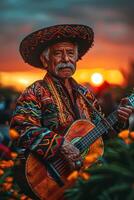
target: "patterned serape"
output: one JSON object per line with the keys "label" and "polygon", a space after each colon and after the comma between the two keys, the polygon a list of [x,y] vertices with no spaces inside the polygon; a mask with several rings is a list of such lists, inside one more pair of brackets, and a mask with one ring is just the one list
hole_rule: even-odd
{"label": "patterned serape", "polygon": [[70,78],[70,82],[72,86],[73,90],[74,99],[74,103],[72,102],[67,90],[64,86],[61,80],[54,77],[47,73],[43,80],[36,81],[24,91],[17,101],[16,108],[13,115],[11,123],[11,128],[15,129],[20,135],[20,136],[17,142],[19,148],[25,149],[27,151],[32,151],[38,154],[41,158],[49,160],[53,158],[57,153],[64,140],[64,136],[67,130],[74,121],[78,119],[86,119],[92,121],[96,126],[100,119],[87,104],[83,98],[78,92],[79,89],[100,112],[101,112],[100,106],[96,102],[94,95],[84,87],[80,85],[72,78]]}

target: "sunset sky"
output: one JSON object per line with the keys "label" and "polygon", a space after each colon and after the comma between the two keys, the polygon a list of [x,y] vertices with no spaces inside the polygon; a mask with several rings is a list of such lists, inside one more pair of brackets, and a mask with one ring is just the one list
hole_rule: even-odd
{"label": "sunset sky", "polygon": [[11,71],[13,76],[14,72],[25,72],[38,73],[38,77],[44,73],[39,70],[23,62],[18,50],[21,40],[28,34],[38,29],[51,25],[63,23],[78,23],[88,25],[92,27],[95,33],[95,40],[93,48],[88,52],[78,64],[78,70],[93,69],[103,69],[107,70],[114,69],[119,69],[123,68],[124,70],[128,71],[129,60],[134,60],[134,15],[134,1],[130,0],[60,0],[37,0],[1,0],[0,3],[0,70],[2,73],[0,77],[4,76],[8,76]]}

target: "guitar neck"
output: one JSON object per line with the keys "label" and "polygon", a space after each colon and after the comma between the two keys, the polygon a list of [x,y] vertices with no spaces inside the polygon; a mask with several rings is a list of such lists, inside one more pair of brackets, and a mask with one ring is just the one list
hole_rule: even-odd
{"label": "guitar neck", "polygon": [[[104,134],[108,134],[108,132],[110,128],[105,122],[101,121],[100,121],[98,125],[80,140],[74,144],[80,151],[81,153],[87,148],[97,139]],[[107,120],[109,124],[113,127],[117,122],[118,121],[117,116],[117,111],[116,111],[112,113],[108,116]]]}
{"label": "guitar neck", "polygon": [[[102,121],[100,121],[96,127],[88,133],[80,140],[74,144],[80,151],[81,153],[87,148],[97,139],[104,134],[108,134],[108,132],[110,128],[106,122]],[[115,111],[109,115],[107,119],[108,123],[113,127],[117,122],[118,121],[117,116],[117,111]],[[128,98],[127,96],[128,100],[127,106],[128,105],[129,105],[133,107],[134,109],[134,95],[133,92]]]}

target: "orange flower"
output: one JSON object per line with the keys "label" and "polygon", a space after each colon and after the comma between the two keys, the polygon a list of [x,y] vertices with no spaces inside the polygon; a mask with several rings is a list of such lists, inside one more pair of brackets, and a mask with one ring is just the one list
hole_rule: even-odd
{"label": "orange flower", "polygon": [[0,162],[0,166],[2,169],[6,168],[7,164],[6,166],[6,161],[2,160],[4,161]]}
{"label": "orange flower", "polygon": [[122,131],[118,134],[118,138],[119,137],[122,139],[127,139],[129,136],[129,130],[124,130]]}
{"label": "orange flower", "polygon": [[20,198],[20,200],[27,200],[29,198],[27,196],[23,194]]}
{"label": "orange flower", "polygon": [[11,156],[13,160],[14,159],[17,157],[17,153],[15,152],[11,152]]}
{"label": "orange flower", "polygon": [[90,154],[85,157],[85,161],[84,162],[88,164],[93,163],[97,160],[98,156],[99,155],[95,153],[91,153],[93,154]]}
{"label": "orange flower", "polygon": [[9,134],[10,138],[13,140],[14,140],[18,139],[19,135],[17,131],[13,129],[10,129]]}
{"label": "orange flower", "polygon": [[10,189],[11,189],[12,185],[12,183],[3,183],[3,190],[6,191]]}
{"label": "orange flower", "polygon": [[8,161],[10,167],[13,167],[14,166],[14,162],[11,160]]}
{"label": "orange flower", "polygon": [[90,175],[88,173],[84,172],[83,171],[80,175],[84,180],[88,180],[90,177]]}
{"label": "orange flower", "polygon": [[134,131],[133,131],[131,133],[130,131],[130,136],[134,141]]}
{"label": "orange flower", "polygon": [[77,179],[78,175],[78,171],[73,171],[67,178],[68,181],[72,181]]}
{"label": "orange flower", "polygon": [[4,173],[4,172],[1,168],[0,170],[0,175],[1,177]]}
{"label": "orange flower", "polygon": [[13,167],[14,166],[14,162],[11,160],[8,161],[2,160],[2,162],[0,162],[0,166],[2,169],[7,168]]}
{"label": "orange flower", "polygon": [[131,144],[133,142],[130,138],[126,138],[125,140],[124,138],[124,142],[127,144]]}
{"label": "orange flower", "polygon": [[129,130],[124,130],[118,134],[118,138],[119,137],[124,140],[124,141],[126,144],[130,144],[134,141],[131,140],[134,139],[134,132],[129,132]]}
{"label": "orange flower", "polygon": [[9,176],[10,177],[6,177],[5,180],[7,182],[12,182],[13,181],[13,177]]}

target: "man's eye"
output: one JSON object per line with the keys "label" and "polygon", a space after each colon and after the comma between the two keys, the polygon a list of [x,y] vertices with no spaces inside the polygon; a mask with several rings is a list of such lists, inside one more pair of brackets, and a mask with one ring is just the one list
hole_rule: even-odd
{"label": "man's eye", "polygon": [[61,55],[61,52],[55,52],[54,55]]}
{"label": "man's eye", "polygon": [[75,54],[73,52],[69,52],[68,55],[73,56]]}

